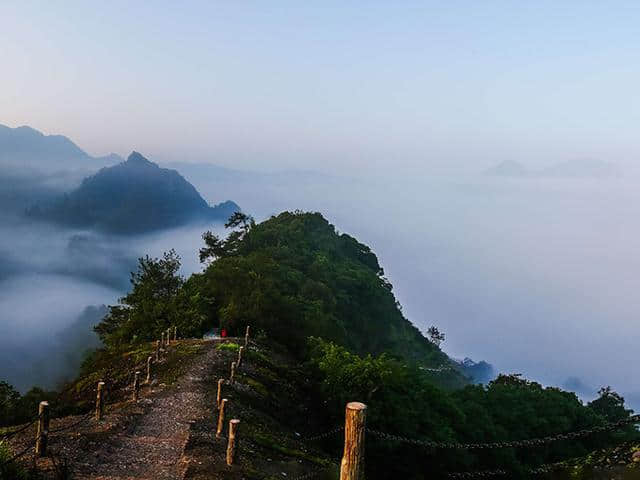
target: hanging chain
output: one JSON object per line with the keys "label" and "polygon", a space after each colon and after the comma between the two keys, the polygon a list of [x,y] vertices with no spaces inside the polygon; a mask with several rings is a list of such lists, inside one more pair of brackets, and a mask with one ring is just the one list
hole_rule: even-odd
{"label": "hanging chain", "polygon": [[368,433],[384,440],[403,442],[422,447],[438,449],[451,449],[470,450],[487,449],[512,448],[535,447],[558,441],[569,440],[586,437],[595,434],[613,431],[630,424],[640,423],[640,415],[633,415],[631,417],[612,423],[587,429],[540,438],[511,441],[484,443],[462,443],[440,442],[416,439],[412,439],[371,429],[367,429]]}

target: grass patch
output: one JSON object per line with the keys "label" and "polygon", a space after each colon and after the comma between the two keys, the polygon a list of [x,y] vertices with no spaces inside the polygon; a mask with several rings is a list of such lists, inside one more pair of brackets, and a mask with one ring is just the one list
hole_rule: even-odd
{"label": "grass patch", "polygon": [[13,453],[4,442],[0,441],[0,480],[25,480],[29,479],[28,472],[15,462],[12,462],[6,465],[3,464],[13,457]]}
{"label": "grass patch", "polygon": [[216,346],[217,350],[223,351],[227,351],[236,352],[239,350],[240,346],[239,344],[231,342],[227,343],[221,343]]}
{"label": "grass patch", "polygon": [[299,449],[285,446],[279,443],[279,439],[265,433],[253,432],[250,435],[251,440],[256,444],[263,447],[277,452],[286,456],[302,459],[320,466],[327,466],[331,465],[331,462],[323,458],[314,455]]}
{"label": "grass patch", "polygon": [[269,397],[269,392],[266,386],[254,379],[243,375],[243,383],[245,383],[253,389],[258,393],[264,397]]}

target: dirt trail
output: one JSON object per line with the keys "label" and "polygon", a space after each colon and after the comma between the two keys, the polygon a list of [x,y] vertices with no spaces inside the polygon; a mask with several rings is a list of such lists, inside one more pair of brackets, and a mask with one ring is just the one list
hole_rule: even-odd
{"label": "dirt trail", "polygon": [[[72,478],[80,480],[170,480],[183,479],[189,462],[183,456],[191,425],[213,414],[212,406],[205,403],[205,390],[208,382],[216,382],[214,371],[220,369],[223,359],[216,347],[217,341],[209,341],[204,343],[204,352],[193,359],[185,374],[169,387],[152,381],[151,385],[143,389],[137,404],[129,402],[116,406],[106,413],[102,422],[98,423],[91,417],[82,422],[83,416],[74,416],[51,420],[49,450],[51,457],[37,460],[38,470],[47,471],[53,478],[54,464],[68,464]],[[15,446],[32,441],[35,432],[27,431]],[[65,427],[71,427],[61,433],[54,432]]]}
{"label": "dirt trail", "polygon": [[212,414],[211,406],[205,405],[204,382],[213,382],[213,371],[220,356],[215,348],[215,342],[208,342],[205,353],[197,358],[186,374],[179,379],[176,384],[161,391],[150,391],[148,395],[142,398],[137,406],[139,410],[130,417],[130,422],[125,422],[122,432],[107,436],[104,443],[96,444],[76,460],[73,477],[84,480],[109,480],[122,479],[167,480],[182,479],[187,466],[182,460],[184,448],[189,436],[190,424]]}

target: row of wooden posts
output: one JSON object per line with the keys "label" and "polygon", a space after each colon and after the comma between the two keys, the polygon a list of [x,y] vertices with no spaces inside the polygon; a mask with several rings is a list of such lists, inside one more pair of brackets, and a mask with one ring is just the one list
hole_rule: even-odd
{"label": "row of wooden posts", "polygon": [[[41,457],[46,456],[50,420],[49,405],[48,401],[42,401],[39,405],[35,450],[36,456]],[[161,347],[170,347],[173,336],[173,341],[177,343],[177,327],[174,326],[169,328],[161,333],[161,339],[156,341],[155,359],[156,363],[160,361]],[[95,408],[95,417],[96,421],[101,421],[104,414],[104,402],[106,390],[104,381],[99,381],[97,385],[97,392]],[[132,400],[137,403],[139,396],[141,371],[135,371],[132,389]],[[146,379],[145,383],[151,383],[151,376],[153,356],[148,356],[146,364]]]}
{"label": "row of wooden posts", "polygon": [[[223,386],[225,382],[225,378],[220,378],[217,383],[216,406],[218,413],[218,417],[216,429],[216,438],[221,438],[224,429],[225,419],[225,412],[227,408],[228,399],[222,397]],[[240,422],[240,419],[230,419],[229,424],[226,457],[226,463],[230,466],[234,464],[237,448],[237,439]],[[231,363],[230,374],[228,381],[231,386],[235,381],[235,375],[237,371],[241,366],[243,362],[243,355],[244,349],[248,347],[250,335],[250,326],[246,326],[244,345],[239,347],[237,360]]]}
{"label": "row of wooden posts", "polygon": [[[343,456],[340,468],[340,480],[364,480],[364,451],[366,416],[366,405],[360,402],[351,402],[346,405],[345,420],[345,436]],[[226,379],[220,378],[217,385],[216,405],[218,410],[218,417],[216,433],[216,438],[221,438],[223,431],[228,400],[222,397],[222,390]],[[227,466],[233,465],[237,448],[237,438],[240,419],[231,419],[229,423],[229,430],[226,457]],[[247,347],[251,328],[247,325],[245,337],[245,344],[239,348],[237,361],[231,363],[229,384],[233,386],[235,379],[235,374],[242,364],[243,360],[243,350]]]}
{"label": "row of wooden posts", "polygon": [[[346,405],[345,418],[345,435],[343,456],[340,467],[340,480],[364,480],[364,452],[366,409],[366,405],[359,402],[351,402]],[[49,428],[49,403],[44,401],[39,404],[39,418],[37,430],[35,451],[37,456],[46,456],[47,440]],[[226,379],[220,378],[217,384],[216,406],[218,413],[216,432],[216,438],[220,438],[223,432],[228,399],[222,397],[223,387]],[[236,455],[240,420],[235,418],[229,421],[226,460],[227,465],[233,465]],[[250,334],[250,326],[246,326],[244,345],[239,348],[237,360],[231,363],[231,368],[228,383],[233,385],[235,381],[235,374],[243,363],[243,350],[248,347]],[[95,417],[98,422],[103,419],[104,409],[105,382],[100,381],[97,386],[97,394],[95,410]],[[159,362],[161,346],[169,346],[171,342],[171,334],[173,334],[173,340],[177,342],[177,328],[173,327],[162,333],[162,339],[157,341],[155,359]],[[134,376],[132,400],[136,403],[139,395],[141,371],[136,371]],[[147,360],[146,383],[151,383],[151,368],[153,357],[149,356]]]}

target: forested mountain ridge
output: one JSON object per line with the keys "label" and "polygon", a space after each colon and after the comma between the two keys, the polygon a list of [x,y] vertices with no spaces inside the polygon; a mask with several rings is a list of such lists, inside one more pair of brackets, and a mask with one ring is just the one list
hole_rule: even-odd
{"label": "forested mountain ridge", "polygon": [[[340,233],[319,213],[284,212],[259,224],[243,213],[235,213],[225,225],[232,230],[225,238],[206,231],[200,257],[206,268],[186,279],[179,275],[180,259],[172,250],[160,258],[143,257],[131,278],[131,289],[95,328],[104,346],[85,359],[78,381],[69,387],[71,408],[78,408],[78,396],[92,400],[96,380],[112,374],[113,365],[136,358],[137,363],[152,353],[155,340],[174,325],[183,337],[199,338],[213,327],[224,328],[230,336],[241,336],[249,324],[256,339],[247,356],[261,362],[258,376],[240,374],[238,391],[266,409],[266,418],[283,416],[263,380],[283,388],[282,377],[292,381],[279,395],[304,397],[306,411],[316,424],[329,428],[344,422],[344,403],[355,400],[367,403],[366,479],[409,478],[444,478],[450,473],[501,469],[511,478],[529,478],[528,472],[542,465],[583,457],[596,449],[638,442],[640,437],[622,397],[608,387],[601,390],[597,399],[585,405],[575,394],[522,378],[516,374],[503,374],[486,385],[469,385],[457,370],[429,371],[450,361],[437,344],[428,340],[404,317],[377,258],[371,249],[351,236]],[[269,437],[268,448],[275,452],[291,452],[287,438]],[[521,444],[527,448],[508,448],[502,443],[541,438],[550,438],[539,443]],[[318,447],[325,454],[339,450],[340,436]],[[259,420],[248,415],[241,420],[252,435]],[[284,415],[289,433],[298,431],[289,415]],[[117,371],[120,384],[126,385],[126,372]],[[287,364],[275,359],[279,351],[288,357]],[[467,448],[475,444],[489,444],[485,449]],[[208,378],[205,382],[212,390],[215,382]],[[424,447],[436,441],[438,448]],[[607,427],[620,421],[616,428]]]}
{"label": "forested mountain ridge", "polygon": [[114,233],[138,233],[179,226],[194,220],[208,221],[225,219],[240,208],[233,202],[229,201],[210,207],[193,186],[176,171],[162,168],[145,158],[137,152],[133,152],[126,161],[111,167],[105,167],[95,174],[85,179],[78,188],[63,196],[51,205],[36,206],[27,211],[30,216],[76,227],[88,227]]}

